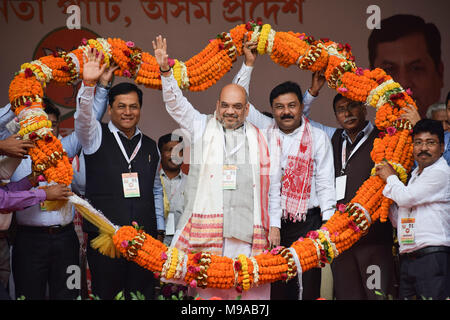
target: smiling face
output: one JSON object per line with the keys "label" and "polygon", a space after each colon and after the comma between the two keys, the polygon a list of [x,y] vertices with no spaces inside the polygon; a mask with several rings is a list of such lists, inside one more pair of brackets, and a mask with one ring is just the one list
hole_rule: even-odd
{"label": "smiling face", "polygon": [[280,95],[273,99],[272,106],[272,110],[273,116],[278,126],[282,132],[287,133],[291,133],[301,125],[302,114],[303,110],[303,104],[299,100],[295,93],[286,93]]}
{"label": "smiling face", "polygon": [[138,94],[135,92],[129,92],[131,93],[122,94],[115,96],[113,103],[109,105],[108,112],[112,122],[118,129],[126,134],[130,139],[133,135],[140,118],[140,114],[141,108],[139,101]]}
{"label": "smiling face", "polygon": [[229,129],[235,129],[241,126],[244,122],[248,114],[249,110],[249,105],[246,98],[246,94],[245,89],[238,85],[231,84],[224,87],[221,92],[219,99],[216,104],[216,118],[220,121],[224,128]]}

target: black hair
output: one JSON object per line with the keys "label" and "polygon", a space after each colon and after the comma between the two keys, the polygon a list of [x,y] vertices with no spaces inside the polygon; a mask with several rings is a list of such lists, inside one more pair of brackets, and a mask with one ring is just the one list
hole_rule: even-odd
{"label": "black hair", "polygon": [[444,131],[442,121],[440,121],[429,119],[423,119],[419,121],[418,121],[414,127],[413,126],[412,136],[413,140],[415,136],[420,133],[427,132],[433,135],[437,135],[441,144],[444,144]]}
{"label": "black hair", "polygon": [[273,118],[273,114],[269,112],[265,111],[264,111],[261,113],[268,117]]}
{"label": "black hair", "polygon": [[339,92],[338,94],[336,94],[333,100],[333,109],[336,114],[336,103],[340,100],[346,97],[342,96]]}
{"label": "black hair", "polygon": [[447,95],[446,101],[446,105],[447,105],[450,99],[450,90]]}
{"label": "black hair", "polygon": [[425,23],[424,19],[418,16],[403,14],[398,14],[381,20],[381,29],[374,29],[370,35],[368,41],[369,61],[371,70],[374,66],[374,62],[377,54],[377,45],[381,43],[394,41],[398,39],[415,33],[422,33],[426,42],[427,50],[433,61],[437,69],[441,63],[441,36],[439,31],[433,23]]}
{"label": "black hair", "polygon": [[166,134],[160,137],[158,141],[158,148],[161,153],[162,151],[162,149],[165,144],[172,141],[176,141],[181,142],[183,141],[183,137],[175,134],[169,133],[170,134]]}
{"label": "black hair", "polygon": [[132,92],[136,92],[138,96],[139,102],[140,107],[142,107],[142,100],[143,94],[141,89],[140,89],[134,84],[126,82],[122,82],[112,87],[109,92],[109,104],[111,107],[117,95],[127,94]]}
{"label": "black hair", "polygon": [[296,83],[291,81],[287,81],[285,82],[280,84],[273,88],[270,94],[270,104],[272,107],[273,100],[277,98],[278,96],[289,93],[293,93],[297,96],[300,103],[304,102],[303,101],[303,97],[302,92],[300,86]]}
{"label": "black hair", "polygon": [[51,100],[44,96],[42,104],[43,102],[44,111],[47,115],[52,114],[56,116],[57,120],[59,120],[61,113],[59,109],[59,108],[56,107]]}

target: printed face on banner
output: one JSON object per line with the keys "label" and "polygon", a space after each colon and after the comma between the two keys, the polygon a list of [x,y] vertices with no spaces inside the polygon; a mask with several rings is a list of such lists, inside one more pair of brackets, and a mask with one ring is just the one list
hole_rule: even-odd
{"label": "printed face on banner", "polygon": [[439,102],[441,90],[443,86],[443,64],[436,65],[428,51],[425,36],[421,33],[414,33],[394,41],[379,43],[376,49],[376,57],[374,61],[374,67],[382,68],[388,74],[405,89],[410,88],[413,93],[412,97],[416,100],[420,115],[424,118],[428,107],[434,103]]}

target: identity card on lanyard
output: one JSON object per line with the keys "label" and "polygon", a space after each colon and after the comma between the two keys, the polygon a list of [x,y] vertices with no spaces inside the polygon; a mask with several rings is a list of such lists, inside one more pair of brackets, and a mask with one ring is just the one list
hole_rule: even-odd
{"label": "identity card on lanyard", "polygon": [[122,181],[124,193],[124,197],[127,198],[136,197],[140,197],[139,180],[137,172],[131,172],[131,161],[135,158],[137,154],[140,149],[142,142],[142,133],[140,139],[133,152],[129,158],[125,150],[122,142],[118,135],[117,131],[114,131],[113,134],[119,146],[124,157],[128,164],[128,168],[129,172],[127,173],[122,173]]}
{"label": "identity card on lanyard", "polygon": [[336,184],[335,182],[336,190],[336,199],[337,201],[341,200],[345,198],[346,186],[347,177],[348,176],[344,175],[346,167],[348,162],[352,156],[359,148],[367,138],[368,136],[369,135],[365,135],[358,143],[352,151],[347,160],[346,153],[347,140],[345,139],[342,146],[342,154],[341,152],[342,159],[341,157],[342,168],[340,174],[340,176],[336,177]]}

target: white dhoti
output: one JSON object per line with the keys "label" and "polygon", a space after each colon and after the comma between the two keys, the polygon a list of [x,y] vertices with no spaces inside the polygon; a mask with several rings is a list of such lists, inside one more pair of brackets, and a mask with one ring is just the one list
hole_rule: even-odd
{"label": "white dhoti", "polygon": [[[206,288],[207,289],[197,288],[189,288],[188,295],[195,297],[198,295],[200,298],[207,299],[214,297],[218,297],[224,300],[236,300],[239,295],[241,296],[241,300],[270,300],[270,283],[253,287],[240,293],[234,288],[228,289]],[[250,258],[251,254],[251,244],[234,238],[225,238],[223,248],[223,256],[235,259],[239,254],[243,254]]]}

